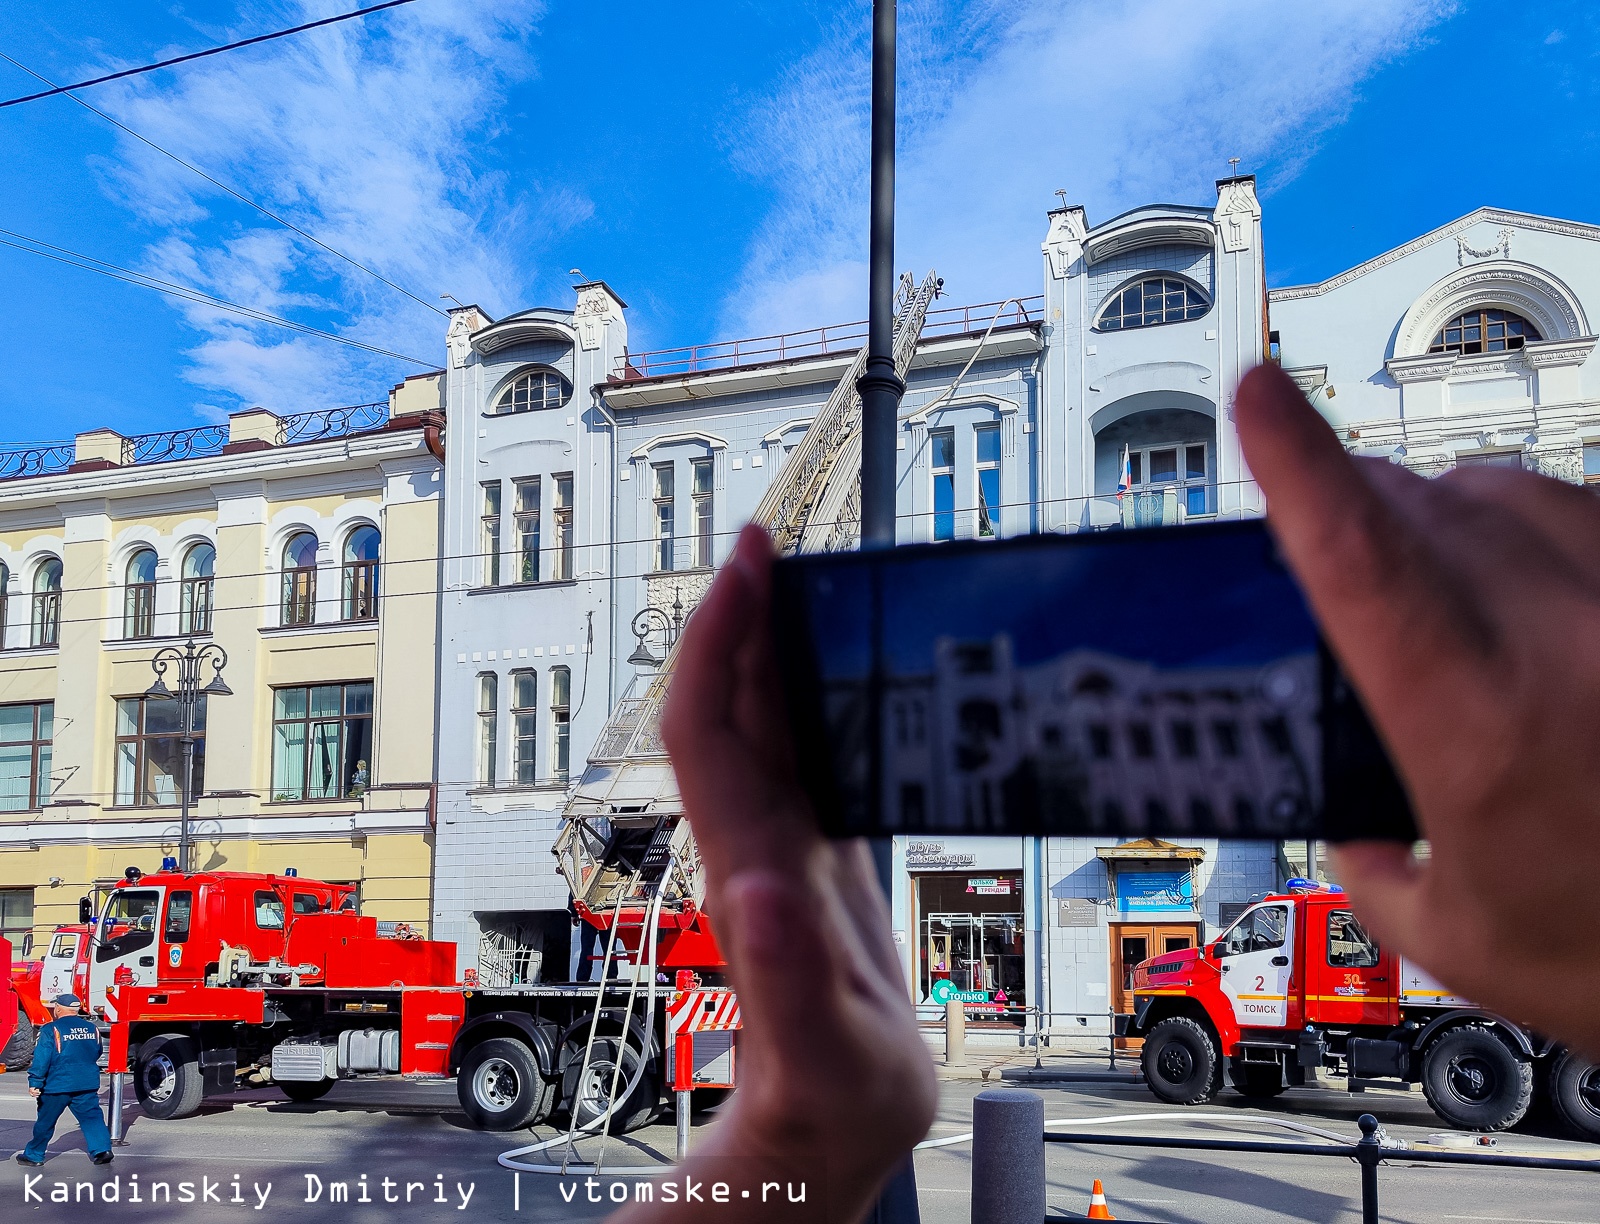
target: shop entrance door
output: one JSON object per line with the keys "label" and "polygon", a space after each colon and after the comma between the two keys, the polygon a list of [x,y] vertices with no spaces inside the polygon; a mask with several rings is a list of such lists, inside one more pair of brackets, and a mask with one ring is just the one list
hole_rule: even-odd
{"label": "shop entrance door", "polygon": [[[1115,923],[1110,925],[1111,1001],[1113,1010],[1119,1013],[1130,1013],[1133,1008],[1132,986],[1134,969],[1143,961],[1158,955],[1195,947],[1197,927],[1193,924],[1156,925]],[[1135,1038],[1117,1038],[1115,1047],[1120,1050],[1132,1050],[1141,1047],[1143,1040]]]}
{"label": "shop entrance door", "polygon": [[[935,982],[947,979],[958,991],[987,993],[993,1010],[1021,1007],[1024,1003],[1022,922],[1020,914],[934,914],[925,915],[923,925],[924,998],[933,998]],[[982,1008],[973,1004],[974,1013]]]}

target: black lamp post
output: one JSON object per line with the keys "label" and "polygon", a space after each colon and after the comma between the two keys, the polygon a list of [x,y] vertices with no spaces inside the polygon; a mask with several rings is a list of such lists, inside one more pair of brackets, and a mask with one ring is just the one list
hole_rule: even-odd
{"label": "black lamp post", "polygon": [[[179,872],[191,871],[189,815],[192,798],[195,713],[201,699],[209,695],[227,696],[233,694],[220,674],[227,661],[226,651],[219,645],[209,642],[198,648],[191,638],[184,647],[164,646],[150,660],[157,677],[144,696],[152,700],[175,700],[179,703],[180,725],[181,763]],[[204,687],[200,687],[201,668],[208,663],[212,669],[212,679]],[[167,685],[166,678],[169,667],[175,667],[176,691]]]}
{"label": "black lamp post", "polygon": [[658,631],[662,633],[665,644],[664,653],[670,650],[682,628],[683,618],[681,599],[675,591],[673,614],[670,618],[663,610],[654,606],[647,606],[633,617],[630,628],[638,642],[626,662],[636,667],[657,668],[663,660],[650,651],[648,640],[650,633]]}

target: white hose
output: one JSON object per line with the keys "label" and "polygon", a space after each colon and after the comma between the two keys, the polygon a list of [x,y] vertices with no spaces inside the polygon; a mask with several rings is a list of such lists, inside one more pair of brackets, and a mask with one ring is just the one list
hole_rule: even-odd
{"label": "white hose", "polygon": [[[1096,1126],[1135,1121],[1224,1122],[1248,1125],[1275,1126],[1342,1144],[1357,1142],[1350,1137],[1286,1119],[1244,1116],[1230,1113],[1191,1113],[1177,1114],[1168,1112],[1128,1114],[1089,1118],[1069,1118],[1048,1120],[1043,1123],[1045,1128],[1068,1126]],[[955,1145],[973,1140],[973,1132],[969,1131],[958,1135],[922,1141],[914,1150],[932,1149]],[[1395,1146],[1399,1141],[1387,1140],[1385,1146]]]}
{"label": "white hose", "polygon": [[[515,1171],[559,1175],[597,1175],[600,1171],[600,1159],[591,1164],[571,1162],[573,1141],[603,1126],[608,1134],[610,1119],[623,1102],[629,1099],[647,1069],[650,1026],[653,1022],[656,993],[656,926],[663,897],[658,885],[647,913],[645,931],[648,950],[645,1048],[641,1050],[632,1076],[620,1095],[615,1090],[637,990],[638,974],[636,966],[624,1018],[610,1104],[604,1112],[580,1128],[577,1124],[575,1095],[569,1132],[545,1141],[508,1150],[497,1157],[498,1165]],[[618,931],[623,899],[631,888],[619,896],[602,968],[599,991],[577,1083],[580,1094],[587,1077]],[[559,1144],[568,1145],[561,1164],[522,1161],[518,1158],[555,1147]],[[655,1176],[665,1165],[611,1167],[604,1171],[613,1176]]]}

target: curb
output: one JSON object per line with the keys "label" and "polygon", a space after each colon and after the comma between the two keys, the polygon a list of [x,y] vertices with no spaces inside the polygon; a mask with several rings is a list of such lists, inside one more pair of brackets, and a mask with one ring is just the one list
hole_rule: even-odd
{"label": "curb", "polygon": [[1140,1084],[1145,1081],[1141,1071],[1082,1070],[1060,1070],[1048,1068],[1003,1068],[1000,1074],[1001,1079],[1008,1082],[1046,1084],[1053,1083],[1101,1083]]}

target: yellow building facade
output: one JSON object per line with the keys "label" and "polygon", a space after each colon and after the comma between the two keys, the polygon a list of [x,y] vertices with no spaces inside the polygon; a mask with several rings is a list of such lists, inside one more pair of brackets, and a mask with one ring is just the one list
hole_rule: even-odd
{"label": "yellow building facade", "polygon": [[157,678],[152,662],[164,647],[214,644],[227,654],[221,677],[230,694],[208,694],[197,714],[190,822],[193,869],[283,872],[360,885],[363,912],[428,931],[435,804],[434,725],[444,419],[437,376],[424,375],[397,386],[386,403],[280,418],[260,408],[233,415],[225,425],[131,438],[95,430],[62,447],[0,450],[0,929],[19,949],[28,933],[39,950],[57,925],[76,921],[79,898],[118,879],[130,865],[149,873],[178,852],[183,770],[176,701],[146,696]]}

